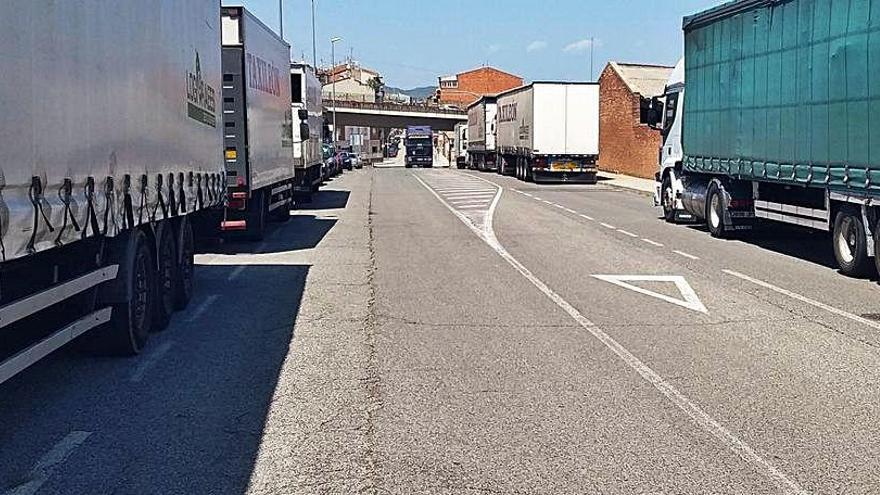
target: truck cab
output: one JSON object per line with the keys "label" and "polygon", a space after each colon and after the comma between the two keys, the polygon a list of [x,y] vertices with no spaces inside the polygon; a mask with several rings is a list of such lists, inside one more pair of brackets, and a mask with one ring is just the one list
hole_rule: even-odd
{"label": "truck cab", "polygon": [[675,67],[667,83],[664,95],[653,102],[653,106],[659,113],[659,122],[655,122],[661,132],[661,147],[659,155],[659,170],[655,176],[656,181],[654,199],[654,205],[663,207],[664,218],[668,221],[685,220],[691,220],[692,216],[685,212],[681,199],[684,188],[681,178],[681,167],[683,158],[682,129],[684,110],[685,80],[684,59],[681,59]]}

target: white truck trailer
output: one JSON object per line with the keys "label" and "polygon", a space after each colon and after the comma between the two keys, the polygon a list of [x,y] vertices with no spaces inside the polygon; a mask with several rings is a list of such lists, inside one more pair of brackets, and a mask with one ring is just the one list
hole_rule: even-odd
{"label": "white truck trailer", "polygon": [[225,232],[243,232],[252,240],[262,240],[268,219],[286,220],[290,218],[295,178],[293,154],[293,126],[289,70],[290,66],[289,44],[243,7],[222,7],[223,118],[228,201],[221,227]]}
{"label": "white truck trailer", "polygon": [[219,113],[221,77],[219,0],[155,0],[150,2],[89,0],[70,1],[32,0],[16,2],[0,19],[0,43],[3,47],[4,70],[0,74],[0,147],[4,155],[0,175],[0,384],[73,340],[83,337],[104,353],[130,355],[141,352],[150,332],[166,327],[173,310],[185,307],[193,294],[193,227],[224,200],[224,173],[222,155],[222,124]]}
{"label": "white truck trailer", "polygon": [[462,169],[467,166],[468,150],[469,141],[468,140],[468,125],[465,123],[460,123],[455,126],[454,135],[455,133],[454,152],[457,168]]}
{"label": "white truck trailer", "polygon": [[512,174],[521,180],[595,183],[597,179],[597,162],[599,154],[599,87],[597,83],[572,82],[535,82],[529,85],[507,91],[497,96],[498,114],[497,144],[499,159],[499,171],[503,174]]}
{"label": "white truck trailer", "polygon": [[295,174],[294,194],[297,201],[310,202],[313,193],[317,192],[322,182],[321,168],[323,159],[321,143],[323,124],[322,86],[312,67],[305,63],[292,63],[291,68],[291,95],[293,114],[299,121],[299,126],[293,128],[293,151]]}
{"label": "white truck trailer", "polygon": [[497,171],[496,138],[496,126],[497,104],[494,96],[484,96],[470,105],[468,109],[468,168],[484,171]]}

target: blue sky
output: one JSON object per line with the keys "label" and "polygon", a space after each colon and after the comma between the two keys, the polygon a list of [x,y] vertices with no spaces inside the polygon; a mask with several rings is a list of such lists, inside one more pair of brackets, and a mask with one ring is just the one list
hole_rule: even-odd
{"label": "blue sky", "polygon": [[[438,76],[467,70],[487,63],[522,76],[528,80],[584,80],[589,78],[589,38],[595,38],[594,66],[596,78],[607,61],[674,64],[682,54],[681,18],[719,4],[722,0],[345,0],[315,0],[317,13],[317,48],[319,64],[330,62],[329,39],[333,36],[343,37],[336,50],[337,59],[353,54],[354,59],[383,73],[387,85],[406,88],[436,84]],[[310,0],[285,0],[285,37],[292,45],[293,58],[312,58]],[[223,0],[224,4],[243,4],[270,26],[278,27],[278,0]]]}

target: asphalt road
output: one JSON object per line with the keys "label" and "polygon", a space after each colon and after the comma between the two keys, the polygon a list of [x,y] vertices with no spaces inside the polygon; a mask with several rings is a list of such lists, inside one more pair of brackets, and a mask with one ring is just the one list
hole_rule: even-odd
{"label": "asphalt road", "polygon": [[734,241],[715,240],[697,227],[662,223],[646,196],[605,186],[538,186],[495,175],[445,169],[413,170],[390,167],[351,172],[331,183],[308,208],[296,210],[290,222],[275,227],[265,243],[209,246],[197,259],[198,297],[136,360],[96,359],[68,349],[0,387],[0,494],[118,493],[637,494],[880,493],[880,354],[880,302],[875,281],[847,279],[833,270],[826,237],[785,227],[768,228]]}

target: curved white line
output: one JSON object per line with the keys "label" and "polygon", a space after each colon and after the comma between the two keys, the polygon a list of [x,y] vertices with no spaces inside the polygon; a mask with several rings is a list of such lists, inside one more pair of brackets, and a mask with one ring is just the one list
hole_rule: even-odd
{"label": "curved white line", "polygon": [[498,240],[493,229],[494,213],[498,205],[503,189],[499,184],[477,177],[498,187],[498,192],[487,214],[483,230],[478,229],[468,218],[456,210],[450,205],[426,183],[414,174],[412,175],[448,209],[504,259],[517,271],[570,316],[582,327],[613,352],[625,363],[659,391],[673,404],[690,417],[692,421],[713,436],[759,472],[771,480],[786,494],[807,494],[805,490],[761,456],[751,447],[712,417],[660,375],[584,316],[574,307],[535,275],[508,252]]}

